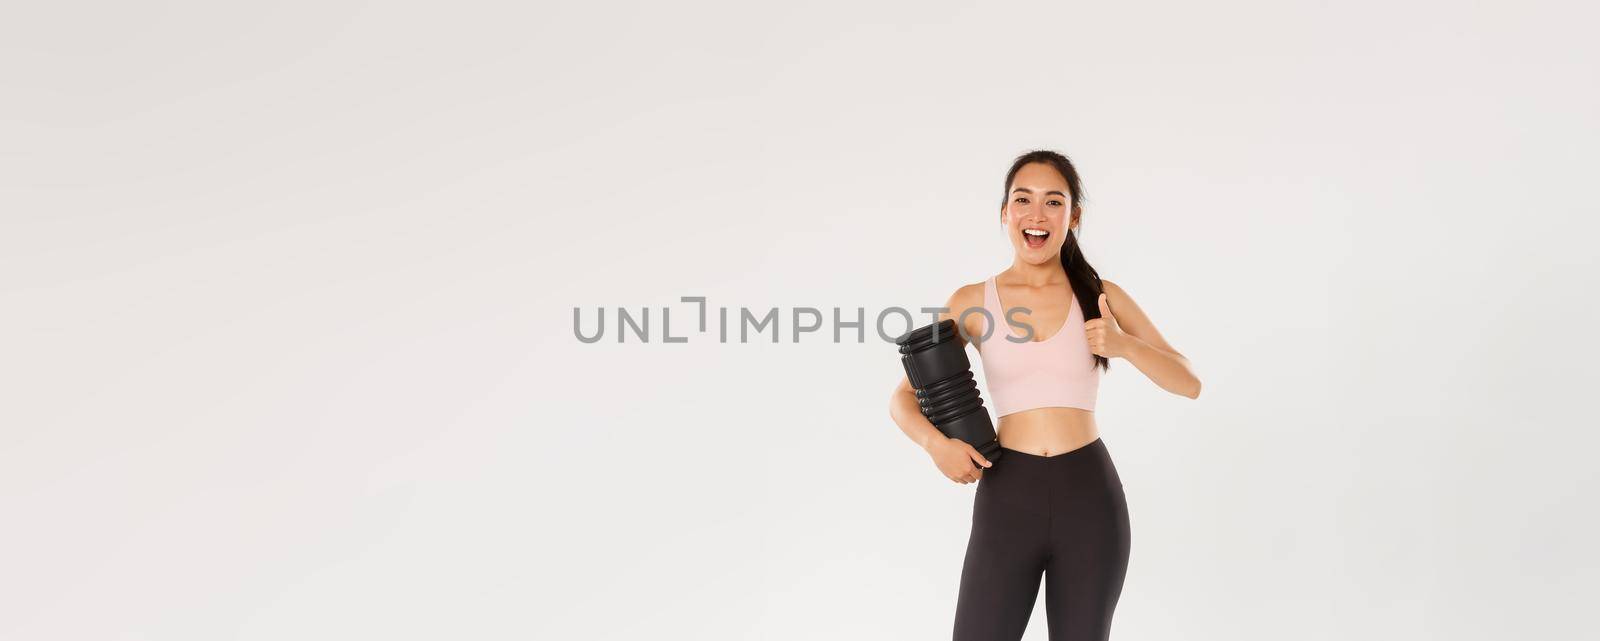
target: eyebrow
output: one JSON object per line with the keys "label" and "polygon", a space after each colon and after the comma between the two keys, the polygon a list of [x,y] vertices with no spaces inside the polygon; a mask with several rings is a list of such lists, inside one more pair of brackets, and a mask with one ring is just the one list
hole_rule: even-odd
{"label": "eyebrow", "polygon": [[[1013,190],[1013,193],[1020,191],[1032,194],[1032,190],[1026,188],[1018,187]],[[1053,191],[1046,192],[1046,195],[1053,194],[1066,198],[1066,194],[1059,191]]]}

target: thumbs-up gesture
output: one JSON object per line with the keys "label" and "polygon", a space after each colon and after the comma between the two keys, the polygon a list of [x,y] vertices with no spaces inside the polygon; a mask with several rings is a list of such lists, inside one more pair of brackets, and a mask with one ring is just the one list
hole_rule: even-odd
{"label": "thumbs-up gesture", "polygon": [[1085,321],[1085,332],[1090,351],[1094,354],[1108,358],[1125,356],[1128,352],[1128,347],[1133,338],[1121,330],[1110,308],[1107,296],[1103,291],[1098,298],[1100,318]]}

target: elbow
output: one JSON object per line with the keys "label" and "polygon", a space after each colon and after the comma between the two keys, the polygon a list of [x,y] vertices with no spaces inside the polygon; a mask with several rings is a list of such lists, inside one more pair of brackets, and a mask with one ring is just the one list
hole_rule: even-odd
{"label": "elbow", "polygon": [[1173,394],[1191,399],[1198,399],[1202,388],[1201,382],[1197,377],[1190,375],[1185,380],[1172,382],[1169,386],[1162,386],[1169,392]]}
{"label": "elbow", "polygon": [[[907,393],[911,389],[908,384],[903,381],[897,385],[890,396],[888,406],[889,416],[896,424],[900,423]],[[915,398],[913,394],[913,404]]]}

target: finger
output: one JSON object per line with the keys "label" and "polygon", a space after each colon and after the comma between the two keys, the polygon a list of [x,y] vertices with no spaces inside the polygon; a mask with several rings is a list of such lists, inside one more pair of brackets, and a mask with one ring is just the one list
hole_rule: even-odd
{"label": "finger", "polygon": [[1112,318],[1114,317],[1110,309],[1107,295],[1103,292],[1099,295],[1098,302],[1099,310],[1102,318]]}
{"label": "finger", "polygon": [[993,465],[975,449],[969,446],[968,449],[969,457],[977,464],[987,468]]}

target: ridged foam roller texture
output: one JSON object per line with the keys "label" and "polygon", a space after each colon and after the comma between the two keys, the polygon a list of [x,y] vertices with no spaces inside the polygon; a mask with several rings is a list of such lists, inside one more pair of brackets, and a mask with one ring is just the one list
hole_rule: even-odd
{"label": "ridged foam roller texture", "polygon": [[948,319],[910,331],[897,340],[904,370],[916,394],[922,414],[945,435],[965,441],[991,462],[999,459],[1001,452],[993,422],[985,409],[965,350],[955,339],[957,328],[954,320]]}

